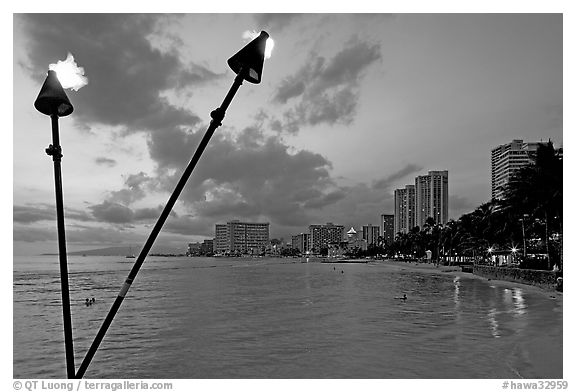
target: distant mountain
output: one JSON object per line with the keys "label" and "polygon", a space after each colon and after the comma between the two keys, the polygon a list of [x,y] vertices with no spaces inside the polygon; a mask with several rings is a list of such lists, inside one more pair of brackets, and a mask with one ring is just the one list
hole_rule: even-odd
{"label": "distant mountain", "polygon": [[[121,247],[112,247],[79,251],[71,252],[66,253],[71,256],[83,255],[90,256],[125,256],[132,255],[138,256],[140,251],[140,247],[134,247],[125,246]],[[186,252],[182,249],[177,249],[173,247],[158,245],[160,246],[153,246],[149,254],[179,254]]]}

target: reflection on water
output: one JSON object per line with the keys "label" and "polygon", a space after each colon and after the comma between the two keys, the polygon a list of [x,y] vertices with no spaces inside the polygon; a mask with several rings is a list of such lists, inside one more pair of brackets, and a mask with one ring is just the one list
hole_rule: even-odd
{"label": "reflection on water", "polygon": [[488,320],[490,324],[491,332],[492,336],[495,338],[500,338],[500,334],[498,321],[497,321],[496,317],[498,313],[496,309],[495,308],[491,308],[488,313]]}
{"label": "reflection on water", "polygon": [[514,310],[516,315],[521,316],[519,315],[524,315],[526,312],[526,307],[525,302],[523,297],[523,293],[522,289],[518,288],[514,288],[513,291],[513,296],[515,309]]}
{"label": "reflection on water", "polygon": [[[512,287],[489,286],[485,281],[441,274],[403,271],[383,263],[330,265],[313,262],[303,263],[297,259],[152,258],[145,263],[85,376],[92,378],[471,378],[562,377],[561,366],[543,370],[527,355],[518,353],[546,328],[547,333],[561,327],[562,313],[555,310],[553,300]],[[14,283],[14,378],[65,377],[64,356],[57,257],[15,260]],[[69,267],[76,363],[81,361],[132,265],[113,258],[71,257]],[[561,363],[561,333],[554,343],[552,361]],[[86,308],[83,303],[86,297],[98,299],[95,305]],[[407,301],[393,298],[407,292]]]}
{"label": "reflection on water", "polygon": [[453,279],[454,289],[453,299],[454,303],[454,311],[456,323],[457,325],[461,325],[462,313],[461,315],[460,293],[460,277],[456,275]]}

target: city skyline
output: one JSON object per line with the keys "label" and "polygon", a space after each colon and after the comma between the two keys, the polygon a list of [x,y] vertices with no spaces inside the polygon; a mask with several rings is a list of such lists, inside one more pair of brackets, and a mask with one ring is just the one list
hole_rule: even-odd
{"label": "city skyline", "polygon": [[450,171],[449,219],[455,219],[490,199],[490,149],[515,139],[551,141],[562,148],[562,14],[450,15],[437,14],[363,15],[299,14],[109,15],[14,15],[14,253],[36,253],[56,250],[54,199],[50,159],[43,153],[49,141],[49,121],[32,107],[49,64],[65,58],[69,50],[85,71],[90,83],[77,92],[67,91],[76,111],[61,122],[62,162],[68,245],[70,251],[144,241],[204,129],[211,111],[219,105],[234,76],[225,63],[244,43],[244,31],[266,29],[276,43],[271,59],[265,61],[262,84],[244,83],[158,239],[161,243],[184,243],[209,237],[215,222],[229,219],[268,220],[275,229],[270,236],[286,238],[314,222],[379,225],[380,215],[394,212],[393,191],[420,173],[436,168]]}

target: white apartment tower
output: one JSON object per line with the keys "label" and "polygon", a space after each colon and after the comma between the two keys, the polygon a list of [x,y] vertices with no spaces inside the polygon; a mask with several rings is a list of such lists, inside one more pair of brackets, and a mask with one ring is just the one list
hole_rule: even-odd
{"label": "white apartment tower", "polygon": [[415,226],[423,227],[428,217],[432,217],[437,224],[445,224],[448,220],[448,171],[429,171],[427,175],[417,176],[415,180]]}
{"label": "white apartment tower", "polygon": [[229,253],[250,254],[259,253],[268,245],[269,239],[269,223],[243,222],[235,219],[224,224],[215,224],[215,235],[214,248],[217,253]]}
{"label": "white apartment tower", "polygon": [[514,172],[531,162],[530,153],[536,151],[540,143],[536,142],[524,142],[520,139],[516,139],[509,143],[501,145],[491,150],[491,193],[492,199],[501,199],[504,194],[505,187],[508,183]]}
{"label": "white apartment tower", "polygon": [[415,226],[414,221],[415,193],[415,185],[406,185],[405,189],[396,189],[394,193],[394,237],[398,232],[406,233]]}

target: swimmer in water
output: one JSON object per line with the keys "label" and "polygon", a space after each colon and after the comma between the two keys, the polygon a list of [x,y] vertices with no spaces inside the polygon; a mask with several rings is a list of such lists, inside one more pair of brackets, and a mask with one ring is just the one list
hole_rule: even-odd
{"label": "swimmer in water", "polygon": [[90,306],[90,301],[87,297],[85,303],[86,306]]}
{"label": "swimmer in water", "polygon": [[406,294],[402,294],[404,295],[401,297],[395,297],[395,299],[406,300],[407,300],[407,298]]}
{"label": "swimmer in water", "polygon": [[92,303],[92,304],[96,302],[95,298],[93,296],[90,302]]}

